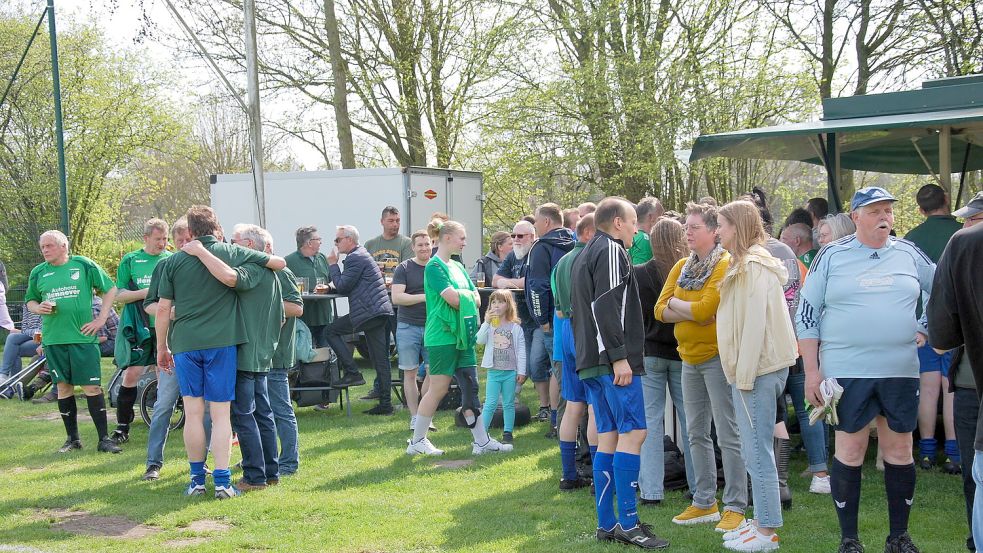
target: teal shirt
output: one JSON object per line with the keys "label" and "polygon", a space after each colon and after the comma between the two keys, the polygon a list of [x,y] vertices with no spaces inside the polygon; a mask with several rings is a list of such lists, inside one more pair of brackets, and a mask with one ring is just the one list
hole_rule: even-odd
{"label": "teal shirt", "polygon": [[[319,252],[313,257],[305,257],[298,250],[285,257],[287,266],[296,278],[306,278],[311,279],[322,278],[326,282],[330,281],[329,269],[325,255]],[[301,319],[308,326],[323,326],[332,322],[332,310],[330,301],[314,301],[306,308]],[[312,293],[312,289],[305,292]]]}
{"label": "teal shirt", "polygon": [[551,285],[553,293],[554,304],[555,310],[563,313],[564,318],[568,318],[572,315],[571,294],[571,271],[574,260],[579,253],[583,250],[586,244],[581,242],[577,242],[572,250],[563,256],[558,262],[551,275]]}

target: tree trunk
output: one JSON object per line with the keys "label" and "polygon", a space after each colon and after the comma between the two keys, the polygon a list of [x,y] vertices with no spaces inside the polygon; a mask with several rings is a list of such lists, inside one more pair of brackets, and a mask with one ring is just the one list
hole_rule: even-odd
{"label": "tree trunk", "polygon": [[350,117],[348,109],[347,94],[347,68],[342,53],[338,23],[335,10],[335,0],[324,0],[325,20],[325,29],[328,41],[330,61],[332,69],[333,83],[333,104],[336,120],[337,135],[341,156],[342,168],[351,169],[356,167]]}

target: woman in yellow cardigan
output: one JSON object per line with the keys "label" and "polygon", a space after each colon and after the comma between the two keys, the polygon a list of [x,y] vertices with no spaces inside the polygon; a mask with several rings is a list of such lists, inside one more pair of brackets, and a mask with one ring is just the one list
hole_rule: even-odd
{"label": "woman in yellow cardigan", "polygon": [[[691,203],[687,205],[686,238],[691,254],[678,262],[670,271],[655,309],[656,319],[668,323],[675,323],[674,331],[682,364],[682,385],[688,436],[696,485],[691,506],[672,519],[675,524],[688,525],[718,522],[716,530],[720,532],[735,530],[743,524],[747,500],[747,481],[745,465],[742,459],[731,390],[724,376],[718,352],[715,318],[719,301],[719,285],[727,268],[730,257],[716,242],[717,215],[715,206]],[[716,466],[712,440],[710,436],[711,420],[715,422],[718,444],[721,450],[725,479],[723,494],[724,511],[722,517],[716,499]]]}
{"label": "woman in yellow cardigan", "polygon": [[767,238],[758,209],[753,203],[741,200],[724,205],[718,212],[718,234],[721,244],[731,255],[729,266],[720,287],[720,302],[717,313],[717,340],[724,374],[731,385],[743,456],[752,482],[755,522],[723,536],[725,548],[735,551],[773,551],[780,547],[776,529],[783,525],[777,469],[774,458],[773,437],[778,397],[784,393],[789,368],[797,358],[796,339],[789,317],[783,287],[789,276],[783,262],[772,256],[764,246]]}

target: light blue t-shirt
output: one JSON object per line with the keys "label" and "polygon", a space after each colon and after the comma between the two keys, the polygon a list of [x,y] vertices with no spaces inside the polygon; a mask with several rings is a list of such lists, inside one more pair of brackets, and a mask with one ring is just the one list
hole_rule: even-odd
{"label": "light blue t-shirt", "polygon": [[820,339],[820,363],[824,377],[843,378],[861,378],[920,377],[915,336],[917,331],[925,332],[925,318],[916,321],[916,305],[920,295],[928,302],[936,264],[911,242],[890,236],[884,248],[874,249],[864,245],[853,234],[828,244],[814,258],[800,296],[800,302],[795,319],[798,339]]}

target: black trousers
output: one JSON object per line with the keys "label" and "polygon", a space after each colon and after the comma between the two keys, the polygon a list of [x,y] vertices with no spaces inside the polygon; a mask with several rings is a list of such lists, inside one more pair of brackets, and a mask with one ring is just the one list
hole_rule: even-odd
{"label": "black trousers", "polygon": [[963,487],[967,516],[970,527],[972,526],[972,514],[976,487],[972,474],[972,470],[975,453],[974,445],[979,409],[979,401],[975,389],[961,388],[956,388],[954,392],[954,423],[956,436],[961,459]]}
{"label": "black trousers", "polygon": [[[376,372],[376,377],[379,383],[379,404],[383,406],[391,406],[391,367],[389,359],[389,315],[381,315],[364,322],[357,330],[364,334],[368,351],[370,363]],[[337,354],[341,368],[347,373],[359,372],[346,342],[345,337],[354,333],[354,329],[349,315],[336,318],[327,328],[327,342]]]}

